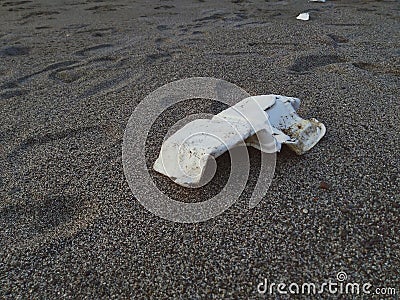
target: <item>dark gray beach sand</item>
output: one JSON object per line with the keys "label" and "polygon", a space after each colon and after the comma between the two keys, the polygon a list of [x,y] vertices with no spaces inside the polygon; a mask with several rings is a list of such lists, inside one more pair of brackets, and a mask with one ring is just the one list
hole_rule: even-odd
{"label": "dark gray beach sand", "polygon": [[[398,1],[328,1],[324,4],[304,1],[177,1],[98,1],[94,0],[38,1],[20,1],[2,0],[0,7],[0,298],[103,298],[115,297],[193,299],[258,298],[257,285],[265,279],[277,283],[327,282],[343,270],[348,276],[347,282],[372,283],[372,294],[377,287],[394,287],[400,294],[399,104],[400,6]],[[252,170],[247,189],[232,207],[214,219],[199,224],[180,224],[164,220],[147,211],[134,197],[124,177],[121,154],[124,129],[137,104],[150,92],[169,82],[193,76],[209,76],[235,83],[253,95],[272,93],[302,98],[300,113],[305,118],[316,117],[327,126],[327,134],[316,147],[304,156],[297,156],[286,148],[278,155],[275,176],[268,192],[256,208],[249,210],[247,204],[258,173],[259,152],[251,148]],[[164,115],[154,126],[147,142],[147,156],[150,168],[169,126],[187,114],[216,106],[197,100]],[[213,185],[199,191],[183,189],[155,172],[150,171],[159,187],[182,201],[200,200],[218,192],[229,168],[229,155],[219,158],[220,172]],[[310,21],[295,20],[298,13],[310,11]],[[325,292],[319,299],[339,296]]]}

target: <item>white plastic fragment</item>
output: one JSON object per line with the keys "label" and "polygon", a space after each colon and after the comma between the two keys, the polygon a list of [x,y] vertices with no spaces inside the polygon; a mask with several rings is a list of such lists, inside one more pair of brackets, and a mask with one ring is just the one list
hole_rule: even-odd
{"label": "white plastic fragment", "polygon": [[296,19],[301,20],[308,21],[309,19],[309,13],[300,13],[296,18]]}
{"label": "white plastic fragment", "polygon": [[325,0],[309,0],[309,2],[317,2],[324,3],[327,1]]}
{"label": "white plastic fragment", "polygon": [[216,158],[232,148],[245,144],[256,148],[267,153],[279,152],[282,144],[286,144],[296,153],[300,155],[312,148],[324,135],[326,131],[325,126],[315,119],[305,120],[298,116],[296,112],[300,105],[300,100],[296,98],[277,95],[260,95],[246,98],[240,102],[216,115],[211,119],[197,119],[187,124],[170,136],[162,145],[160,153],[153,167],[156,171],[169,177],[177,184],[190,187],[200,183],[206,166],[209,160]]}

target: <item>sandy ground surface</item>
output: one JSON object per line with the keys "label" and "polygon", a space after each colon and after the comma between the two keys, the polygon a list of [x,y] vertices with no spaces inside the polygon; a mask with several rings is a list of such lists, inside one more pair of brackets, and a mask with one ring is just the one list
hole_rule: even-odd
{"label": "sandy ground surface", "polygon": [[[399,1],[328,1],[322,4],[303,1],[159,1],[16,1],[2,0],[0,7],[0,297],[98,297],[176,298],[258,298],[257,284],[266,278],[271,282],[322,283],[344,270],[352,282],[370,282],[375,287],[395,287],[400,294],[399,103]],[[122,167],[121,151],[124,129],[136,105],[150,92],[171,81],[194,76],[211,76],[235,83],[252,94],[280,94],[302,98],[300,114],[304,117],[316,117],[327,125],[328,133],[310,153],[300,157],[285,149],[278,155],[275,176],[268,193],[255,209],[247,210],[246,204],[257,175],[257,151],[250,150],[254,166],[248,188],[237,203],[220,216],[201,224],[177,224],[155,217],[136,201],[125,180]],[[173,121],[208,105],[189,103],[160,119],[148,141],[148,160],[154,162],[163,136]],[[161,187],[183,201],[191,195],[199,197],[217,192],[214,186],[203,192],[183,190],[152,171]],[[304,10],[311,12],[310,22],[298,21],[295,17]],[[228,160],[222,156],[219,162],[223,169]]]}

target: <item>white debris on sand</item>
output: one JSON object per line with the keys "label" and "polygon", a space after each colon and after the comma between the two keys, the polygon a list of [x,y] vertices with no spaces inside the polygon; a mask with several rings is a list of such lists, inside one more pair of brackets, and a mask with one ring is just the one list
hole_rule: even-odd
{"label": "white debris on sand", "polygon": [[296,19],[301,20],[308,21],[309,19],[309,13],[300,13],[296,18]]}

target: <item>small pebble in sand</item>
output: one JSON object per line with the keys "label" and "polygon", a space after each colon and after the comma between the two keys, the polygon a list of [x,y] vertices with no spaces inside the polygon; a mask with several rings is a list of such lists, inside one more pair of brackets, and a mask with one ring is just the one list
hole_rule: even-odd
{"label": "small pebble in sand", "polygon": [[330,188],[328,184],[329,183],[324,182],[326,181],[321,181],[320,184],[320,189],[328,190]]}

